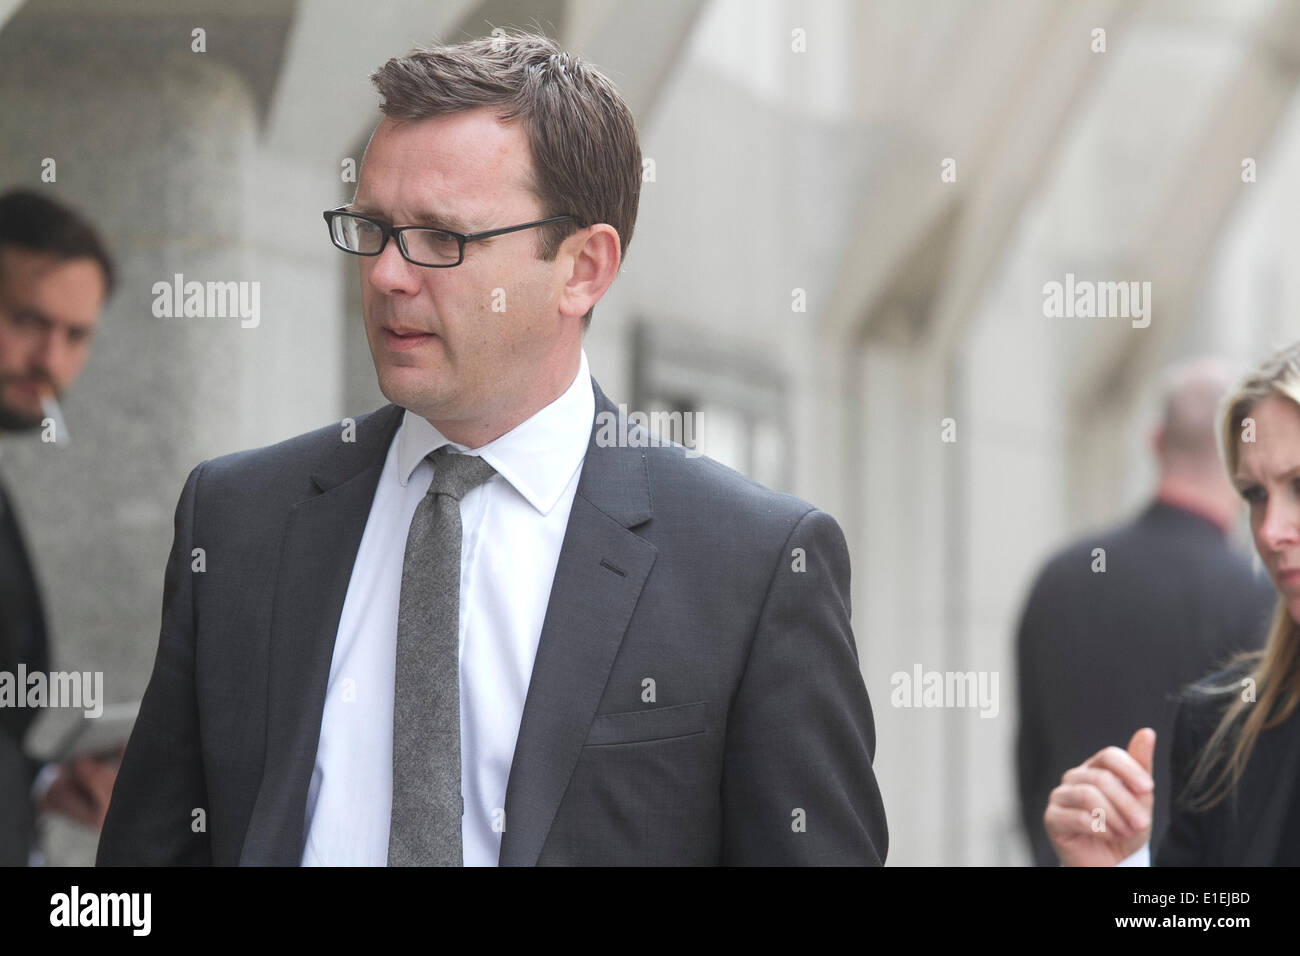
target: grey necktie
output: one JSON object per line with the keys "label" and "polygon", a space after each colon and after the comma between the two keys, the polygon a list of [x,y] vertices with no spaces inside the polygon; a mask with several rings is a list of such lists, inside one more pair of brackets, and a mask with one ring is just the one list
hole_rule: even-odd
{"label": "grey necktie", "polygon": [[394,708],[392,805],[388,859],[389,866],[434,865],[463,866],[458,645],[459,597],[462,532],[459,503],[464,494],[496,473],[481,457],[451,453],[445,445],[428,456],[435,469],[431,486],[414,513],[406,541],[398,620]]}

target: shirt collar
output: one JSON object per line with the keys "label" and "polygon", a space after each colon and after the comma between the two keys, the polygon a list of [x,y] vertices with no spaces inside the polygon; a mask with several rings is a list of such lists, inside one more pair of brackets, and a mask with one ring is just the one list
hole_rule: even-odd
{"label": "shirt collar", "polygon": [[[559,397],[508,432],[470,453],[480,455],[541,514],[546,515],[553,508],[584,458],[589,441],[595,412],[595,402],[585,348],[580,355],[580,366],[572,383]],[[441,446],[449,444],[459,452],[468,451],[465,447],[449,440],[424,418],[406,409],[397,434],[399,480],[404,487],[426,456]]]}

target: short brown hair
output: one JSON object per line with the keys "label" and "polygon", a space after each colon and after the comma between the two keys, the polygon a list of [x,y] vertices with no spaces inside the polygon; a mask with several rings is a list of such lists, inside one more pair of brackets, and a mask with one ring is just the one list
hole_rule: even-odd
{"label": "short brown hair", "polygon": [[91,223],[70,207],[33,190],[15,189],[0,195],[0,249],[10,244],[33,252],[48,253],[63,261],[80,258],[90,258],[98,264],[103,274],[106,300],[112,294],[116,281],[115,266],[99,234]]}
{"label": "short brown hair", "polygon": [[[458,44],[419,48],[404,56],[390,59],[370,76],[382,99],[380,110],[397,120],[416,120],[492,107],[503,122],[520,119],[530,147],[533,169],[531,188],[541,203],[544,217],[572,214],[579,223],[559,222],[539,229],[538,257],[553,260],[563,239],[577,228],[606,222],[618,232],[621,258],[626,256],[636,218],[642,178],[642,159],[633,116],[611,81],[595,68],[559,48],[549,37],[520,33],[480,38]],[[583,318],[584,332],[591,320],[591,310]]]}

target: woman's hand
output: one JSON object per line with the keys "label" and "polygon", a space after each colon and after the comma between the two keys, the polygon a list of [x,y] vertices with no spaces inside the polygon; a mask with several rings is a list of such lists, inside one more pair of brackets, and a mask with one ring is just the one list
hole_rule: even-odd
{"label": "woman's hand", "polygon": [[1061,862],[1067,866],[1109,866],[1117,864],[1140,849],[1150,838],[1154,796],[1154,782],[1151,774],[1156,738],[1154,729],[1144,728],[1134,733],[1126,751],[1114,746],[1105,748],[1063,775],[1061,784],[1052,791],[1043,819],[1046,831]]}

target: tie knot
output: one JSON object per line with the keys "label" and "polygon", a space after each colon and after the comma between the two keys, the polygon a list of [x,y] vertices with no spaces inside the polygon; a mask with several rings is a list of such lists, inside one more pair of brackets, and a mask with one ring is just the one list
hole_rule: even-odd
{"label": "tie knot", "polygon": [[429,494],[445,494],[459,501],[469,491],[486,481],[496,473],[494,468],[481,457],[467,454],[453,454],[449,446],[444,445],[427,456],[434,467],[433,479],[429,489]]}

